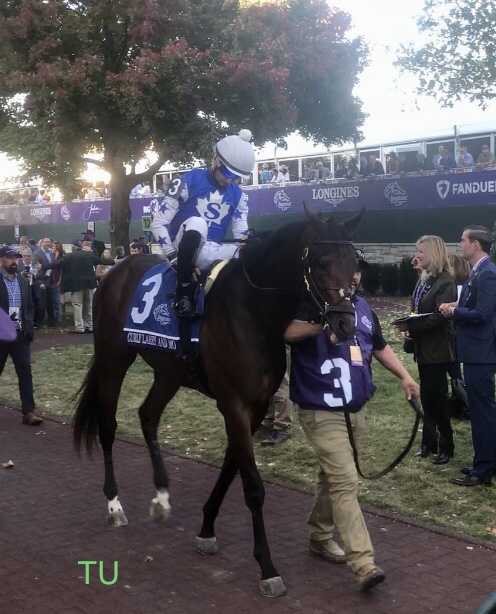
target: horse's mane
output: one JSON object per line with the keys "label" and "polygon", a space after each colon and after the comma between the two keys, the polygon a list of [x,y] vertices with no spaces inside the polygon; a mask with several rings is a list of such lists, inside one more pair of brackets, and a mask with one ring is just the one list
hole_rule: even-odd
{"label": "horse's mane", "polygon": [[266,231],[256,234],[256,238],[248,241],[238,262],[242,262],[247,270],[251,269],[264,261],[268,254],[287,242],[294,242],[300,239],[301,235],[311,223],[308,219],[290,223],[272,231]]}

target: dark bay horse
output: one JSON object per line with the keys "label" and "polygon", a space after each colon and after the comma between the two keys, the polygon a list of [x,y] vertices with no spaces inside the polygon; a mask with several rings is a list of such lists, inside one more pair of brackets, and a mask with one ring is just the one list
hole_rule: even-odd
{"label": "dark bay horse", "polygon": [[[203,510],[203,522],[197,541],[197,549],[204,554],[217,553],[214,524],[224,497],[236,474],[240,471],[246,504],[252,515],[254,538],[254,555],[261,568],[260,588],[263,595],[276,597],[285,593],[284,583],[273,565],[265,532],[263,515],[264,487],[255,463],[252,435],[265,416],[271,398],[281,383],[286,367],[284,333],[302,301],[310,301],[339,338],[348,340],[354,333],[354,316],[348,290],[358,262],[350,238],[361,214],[341,225],[307,213],[307,219],[284,226],[257,245],[245,248],[245,253],[225,268],[207,296],[200,337],[200,362],[225,423],[228,443],[220,475]],[[142,429],[151,458],[157,495],[151,502],[150,515],[157,520],[166,520],[170,512],[168,480],[157,437],[157,428],[164,409],[182,385],[193,387],[190,368],[185,360],[166,353],[150,350],[142,351],[124,344],[123,328],[133,295],[144,273],[162,260],[157,256],[139,256],[127,257],[109,272],[95,293],[94,308],[94,356],[80,392],[74,420],[74,440],[78,450],[83,442],[90,450],[98,435],[103,452],[105,472],[104,492],[108,501],[108,524],[122,527],[128,522],[119,501],[112,456],[118,399],[124,377],[138,354],[152,367],[154,374],[153,384],[139,411]]]}

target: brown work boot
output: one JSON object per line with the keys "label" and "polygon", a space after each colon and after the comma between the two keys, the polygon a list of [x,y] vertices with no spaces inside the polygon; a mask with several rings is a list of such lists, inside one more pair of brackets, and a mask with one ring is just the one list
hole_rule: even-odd
{"label": "brown work boot", "polygon": [[320,556],[333,563],[337,563],[338,564],[346,562],[346,556],[344,552],[332,538],[324,541],[319,541],[309,540],[309,549],[311,553]]}
{"label": "brown work boot", "polygon": [[23,414],[22,420],[22,424],[32,426],[37,426],[43,423],[43,419],[35,414],[34,412],[29,412],[25,414]]}
{"label": "brown work boot", "polygon": [[385,573],[380,567],[373,563],[368,563],[360,568],[355,574],[360,586],[361,591],[366,591],[381,583],[385,580]]}

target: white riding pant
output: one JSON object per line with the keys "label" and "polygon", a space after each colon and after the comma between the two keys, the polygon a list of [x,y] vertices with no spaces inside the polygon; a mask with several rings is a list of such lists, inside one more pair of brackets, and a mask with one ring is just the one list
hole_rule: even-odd
{"label": "white riding pant", "polygon": [[201,240],[195,264],[199,269],[206,269],[216,260],[235,258],[239,256],[239,247],[235,244],[223,244],[207,240],[208,232],[208,226],[206,221],[200,217],[191,217],[184,221],[181,225],[177,235],[174,241],[174,246],[177,251],[180,242],[185,231],[192,230],[199,232],[201,236]]}

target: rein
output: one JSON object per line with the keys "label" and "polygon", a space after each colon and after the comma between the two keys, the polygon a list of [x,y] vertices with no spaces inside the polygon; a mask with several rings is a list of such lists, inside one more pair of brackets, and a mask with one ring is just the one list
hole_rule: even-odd
{"label": "rein", "polygon": [[344,411],[349,440],[352,448],[354,460],[357,471],[361,477],[367,480],[376,480],[388,474],[404,459],[411,449],[415,440],[422,415],[418,402],[414,399],[408,400],[408,402],[416,414],[414,423],[410,437],[404,449],[397,458],[392,461],[387,467],[380,471],[374,472],[368,475],[364,475],[361,470],[358,457],[358,452],[353,434],[349,411]]}

